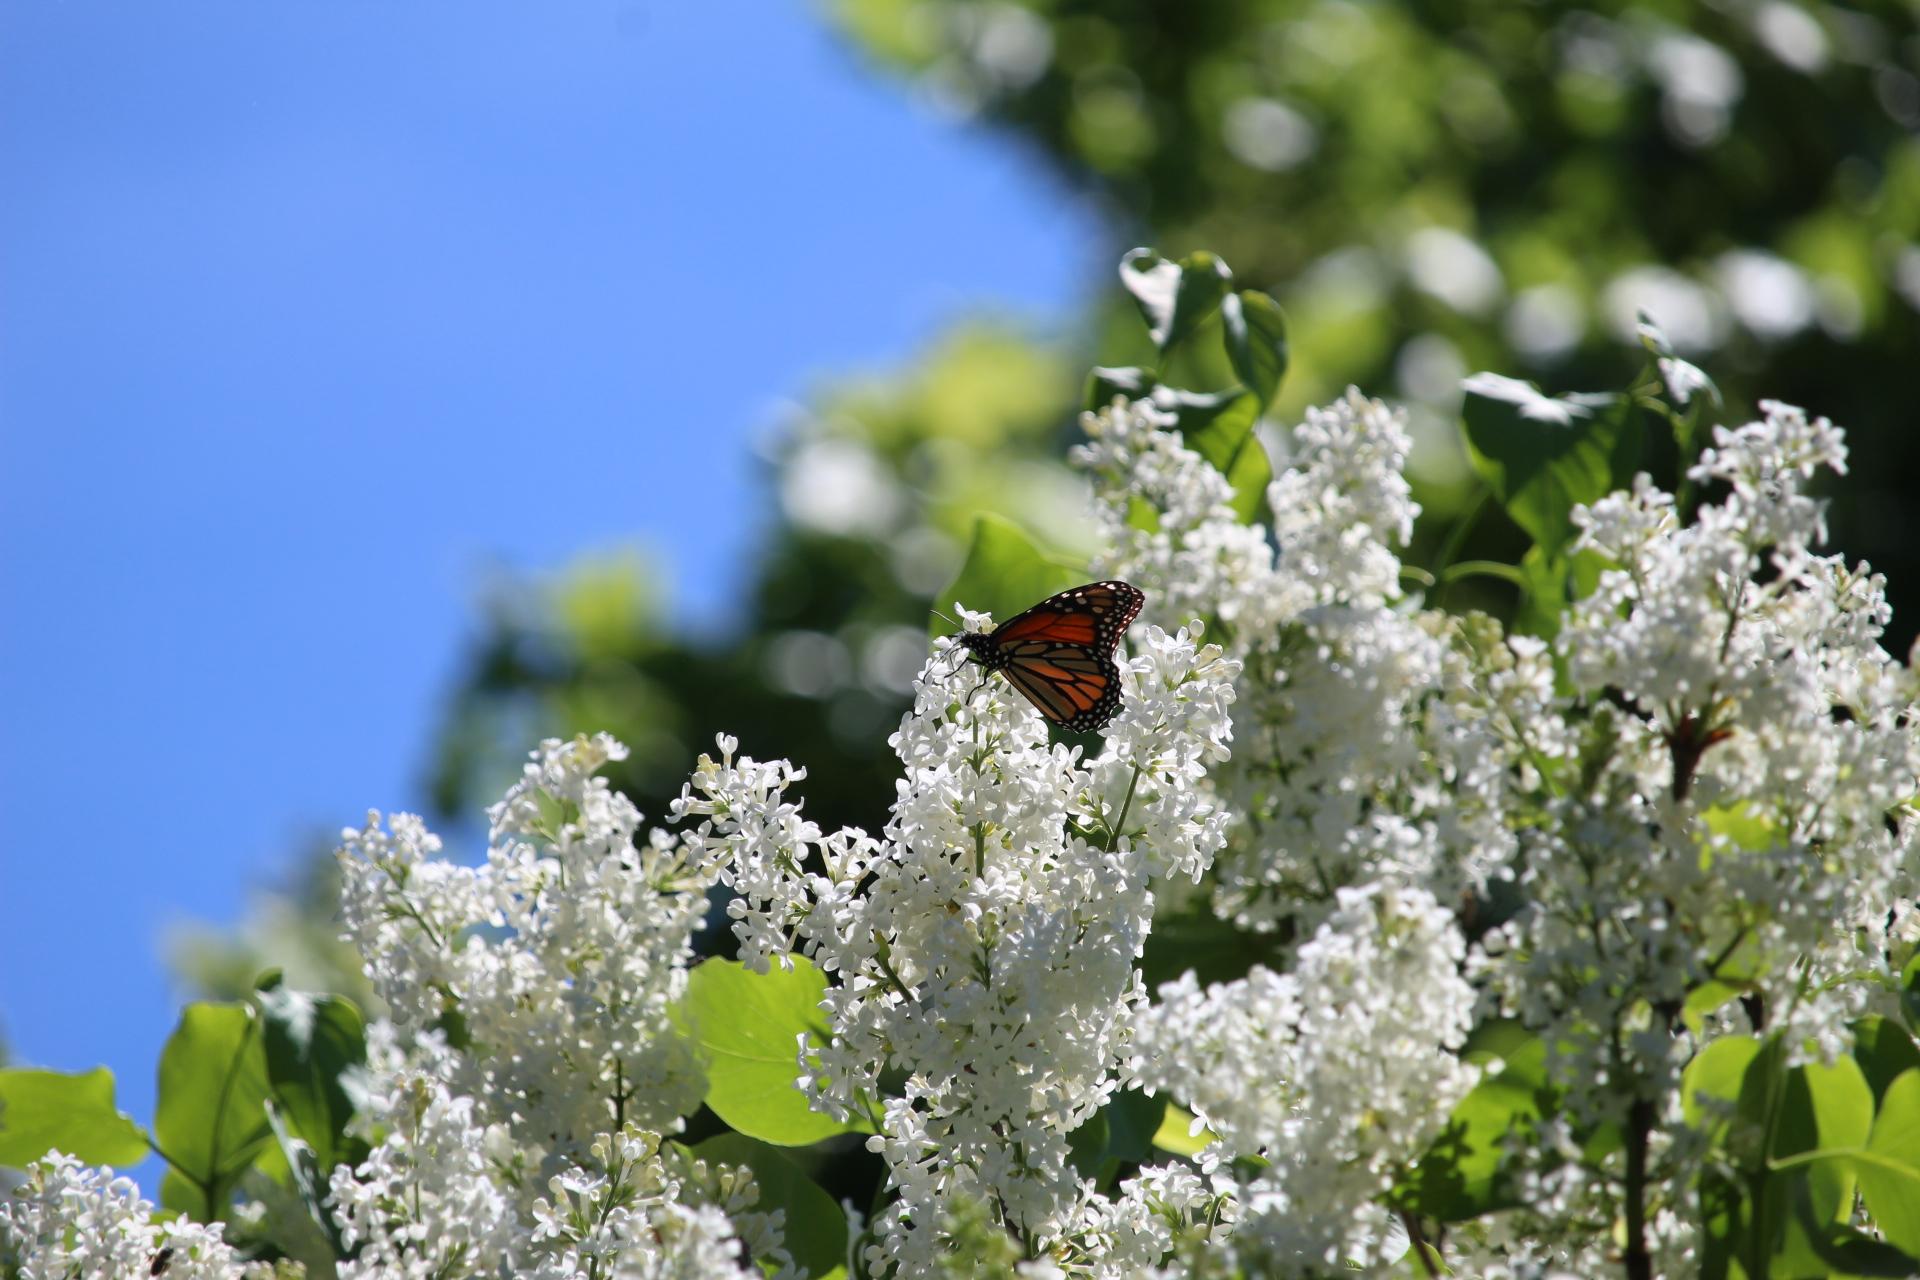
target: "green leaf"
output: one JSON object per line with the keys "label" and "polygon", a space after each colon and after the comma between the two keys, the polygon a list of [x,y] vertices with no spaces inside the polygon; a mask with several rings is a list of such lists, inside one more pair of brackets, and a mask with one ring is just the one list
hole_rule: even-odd
{"label": "green leaf", "polygon": [[[1020,527],[997,515],[984,514],[976,518],[973,539],[966,559],[957,575],[935,602],[943,610],[957,602],[971,610],[990,613],[998,621],[1005,621],[1039,601],[1085,581],[1086,571],[1046,555]],[[935,634],[948,634],[952,626],[936,617],[932,620]]]}
{"label": "green leaf", "polygon": [[[332,1257],[347,1257],[347,1250],[339,1228],[328,1206],[329,1180],[311,1145],[296,1135],[287,1124],[279,1109],[269,1102],[266,1109],[269,1124],[285,1169],[279,1180],[291,1189],[305,1211],[312,1226],[324,1240]],[[311,1264],[308,1269],[310,1274],[322,1274]],[[257,1163],[264,1167],[268,1162],[263,1158]]]}
{"label": "green leaf", "polygon": [[195,1202],[186,1209],[199,1222],[224,1218],[233,1185],[272,1136],[263,1107],[268,1094],[265,1056],[256,1016],[248,1007],[236,1004],[196,1003],[187,1006],[161,1054],[154,1134],[156,1145],[177,1171],[194,1184]]}
{"label": "green leaf", "polygon": [[191,1216],[204,1208],[205,1196],[201,1188],[175,1168],[170,1167],[162,1174],[159,1202],[161,1209],[168,1212],[175,1212]]}
{"label": "green leaf", "polygon": [[1475,467],[1509,515],[1548,556],[1557,556],[1573,538],[1572,509],[1630,484],[1640,456],[1642,433],[1638,411],[1629,398],[1618,394],[1546,398],[1530,384],[1484,372],[1466,380],[1464,414],[1470,455]]}
{"label": "green leaf", "polygon": [[1642,345],[1660,366],[1660,373],[1670,398],[1677,398],[1677,408],[1689,405],[1704,396],[1716,405],[1725,403],[1721,392],[1710,376],[1694,364],[1679,358],[1664,330],[1643,310],[1638,313],[1638,336]]}
{"label": "green leaf", "polygon": [[1231,505],[1243,523],[1253,523],[1265,508],[1267,488],[1273,477],[1270,459],[1254,428],[1261,408],[1256,396],[1243,390],[1204,394],[1159,387],[1151,395],[1156,406],[1173,413],[1184,442],[1226,477],[1235,491]]}
{"label": "green leaf", "polygon": [[258,995],[269,1087],[289,1130],[309,1146],[324,1178],[349,1149],[346,1128],[355,1110],[345,1084],[347,1075],[365,1066],[366,1056],[365,1026],[359,1009],[346,997],[300,992],[277,986]]}
{"label": "green leaf", "polygon": [[1404,1208],[1445,1221],[1461,1221],[1521,1203],[1500,1181],[1500,1167],[1509,1133],[1530,1130],[1552,1097],[1546,1074],[1546,1045],[1537,1036],[1515,1037],[1503,1030],[1495,1033],[1505,1051],[1500,1069],[1482,1079],[1455,1108],[1445,1129],[1398,1190]]}
{"label": "green leaf", "polygon": [[746,1166],[753,1174],[761,1195],[756,1208],[762,1211],[785,1210],[785,1244],[796,1264],[817,1280],[843,1275],[848,1241],[847,1221],[841,1207],[786,1156],[770,1146],[739,1134],[723,1134],[692,1146],[693,1155],[707,1162]]}
{"label": "green leaf", "polygon": [[1133,297],[1154,342],[1163,356],[1188,336],[1218,308],[1231,282],[1231,272],[1218,256],[1202,251],[1173,262],[1163,258],[1151,249],[1137,248],[1124,255],[1120,267],[1121,281]]}
{"label": "green leaf", "polygon": [[801,1146],[844,1132],[872,1132],[870,1128],[840,1121],[811,1110],[799,1085],[798,1041],[803,1033],[822,1046],[830,1037],[819,1005],[826,989],[825,976],[805,957],[793,956],[791,971],[774,962],[766,974],[755,973],[734,961],[709,959],[692,970],[677,1016],[684,1031],[696,1044],[707,1070],[709,1087],[705,1102],[730,1128],[779,1146]]}
{"label": "green leaf", "polygon": [[1569,603],[1589,593],[1597,583],[1606,562],[1594,552],[1583,551],[1569,555],[1550,555],[1536,543],[1523,554],[1516,577],[1522,592],[1514,623],[1514,631],[1550,639],[1556,635]]}
{"label": "green leaf", "polygon": [[1682,1007],[1682,1019],[1687,1028],[1697,1035],[1702,1033],[1705,1018],[1742,994],[1745,988],[1710,980],[1691,990]]}
{"label": "green leaf", "polygon": [[1104,1185],[1115,1175],[1122,1164],[1143,1162],[1150,1157],[1156,1132],[1161,1128],[1168,1104],[1164,1097],[1150,1097],[1138,1090],[1127,1090],[1116,1095],[1088,1121],[1068,1135],[1072,1164],[1081,1175]]}
{"label": "green leaf", "polygon": [[1883,1100],[1892,1082],[1909,1069],[1920,1068],[1920,1049],[1909,1032],[1897,1022],[1880,1016],[1869,1016],[1855,1023],[1853,1057],[1860,1067],[1872,1090],[1877,1105]]}
{"label": "green leaf", "polygon": [[1085,402],[1086,409],[1095,412],[1108,407],[1116,397],[1132,400],[1146,396],[1157,384],[1157,380],[1151,372],[1137,367],[1094,367],[1090,373]]}
{"label": "green leaf", "polygon": [[1792,1201],[1793,1236],[1799,1256],[1791,1261],[1796,1264],[1783,1269],[1778,1254],[1768,1269],[1768,1275],[1787,1280],[1792,1276],[1826,1277],[1837,1271],[1850,1280],[1868,1277],[1910,1277],[1916,1274],[1914,1260],[1895,1248],[1842,1223],[1821,1220],[1807,1179],[1797,1179],[1794,1185]]}
{"label": "green leaf", "polygon": [[1285,315],[1278,303],[1264,293],[1252,290],[1241,290],[1224,296],[1220,304],[1228,357],[1238,377],[1257,396],[1261,412],[1271,406],[1288,366],[1289,354]]}
{"label": "green leaf", "polygon": [[1151,1144],[1155,1149],[1190,1158],[1196,1156],[1214,1139],[1214,1135],[1203,1126],[1195,1133],[1194,1128],[1197,1119],[1192,1112],[1168,1102],[1160,1123],[1151,1138]]}
{"label": "green leaf", "polygon": [[1920,1257],[1920,1068],[1904,1071],[1887,1087],[1864,1154],[1854,1161],[1860,1189],[1874,1222],[1886,1239],[1909,1255]]}
{"label": "green leaf", "polygon": [[[1829,1066],[1814,1062],[1789,1072],[1773,1132],[1772,1159],[1779,1160],[1806,1152],[1856,1149],[1866,1143],[1874,1121],[1874,1094],[1855,1060],[1844,1056]],[[1853,1203],[1854,1176],[1846,1161],[1821,1160],[1804,1167],[1815,1221],[1826,1224],[1842,1220]]]}
{"label": "green leaf", "polygon": [[1730,804],[1712,806],[1702,811],[1699,817],[1709,832],[1726,840],[1733,848],[1750,852],[1763,851],[1774,847],[1780,843],[1779,823],[1751,801],[1739,800]]}
{"label": "green leaf", "polygon": [[1903,967],[1900,980],[1901,988],[1900,1000],[1902,1017],[1910,1030],[1920,1034],[1920,952],[1916,952]]}
{"label": "green leaf", "polygon": [[[1700,1128],[1708,1110],[1698,1101],[1702,1097],[1728,1102],[1738,1102],[1746,1073],[1761,1049],[1760,1041],[1750,1036],[1726,1036],[1711,1042],[1688,1063],[1683,1073],[1681,1085],[1683,1116],[1689,1126]],[[1715,1128],[1724,1128],[1728,1117],[1719,1115]]]}
{"label": "green leaf", "polygon": [[1240,929],[1217,915],[1205,902],[1155,919],[1138,965],[1149,989],[1155,989],[1191,970],[1203,986],[1244,977],[1255,964],[1263,964],[1279,970],[1286,962],[1289,954],[1285,939],[1275,932],[1259,933]]}
{"label": "green leaf", "polygon": [[134,1165],[149,1153],[145,1132],[115,1106],[115,1079],[108,1068],[98,1067],[88,1072],[71,1074],[24,1068],[0,1070],[0,1165],[21,1167],[55,1150],[77,1157],[87,1164]]}
{"label": "green leaf", "polygon": [[1512,1057],[1528,1050],[1537,1039],[1537,1035],[1516,1018],[1494,1018],[1475,1026],[1459,1053],[1462,1060],[1474,1065],[1499,1067]]}
{"label": "green leaf", "polygon": [[1160,1127],[1169,1103],[1164,1096],[1149,1096],[1136,1089],[1130,1089],[1115,1095],[1104,1109],[1109,1119],[1109,1155],[1125,1163],[1142,1163],[1150,1157],[1154,1135]]}

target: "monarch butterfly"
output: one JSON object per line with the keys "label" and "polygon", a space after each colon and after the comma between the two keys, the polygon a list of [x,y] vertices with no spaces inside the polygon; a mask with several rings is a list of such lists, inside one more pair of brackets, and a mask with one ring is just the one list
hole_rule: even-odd
{"label": "monarch butterfly", "polygon": [[1040,602],[987,633],[962,633],[954,639],[989,672],[1000,671],[1049,721],[1073,733],[1103,729],[1118,708],[1120,697],[1118,669],[1113,656],[1117,642],[1140,612],[1145,598],[1140,590],[1124,581],[1104,581],[1073,588]]}

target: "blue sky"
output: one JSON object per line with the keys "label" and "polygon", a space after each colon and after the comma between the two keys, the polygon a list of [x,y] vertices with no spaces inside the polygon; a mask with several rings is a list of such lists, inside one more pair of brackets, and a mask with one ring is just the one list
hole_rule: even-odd
{"label": "blue sky", "polygon": [[747,444],[779,403],[830,372],[902,360],[950,321],[985,306],[1057,323],[1107,272],[1093,216],[1000,141],[916,107],[901,86],[872,73],[792,0],[125,0],[17,0],[0,7],[0,632],[0,904],[0,1027],[17,1061],[69,1070],[112,1066],[127,1111],[150,1120],[155,1056],[178,1011],[158,947],[169,922],[234,919],[312,833],[358,820],[366,808],[419,808],[427,732],[450,685],[490,567],[540,570],[587,549],[636,542],[656,549],[689,616],[714,620],[749,551],[761,494]]}

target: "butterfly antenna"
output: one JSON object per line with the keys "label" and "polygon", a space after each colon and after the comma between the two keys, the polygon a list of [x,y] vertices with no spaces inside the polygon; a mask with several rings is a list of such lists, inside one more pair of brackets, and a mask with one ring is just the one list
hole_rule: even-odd
{"label": "butterfly antenna", "polygon": [[963,631],[965,626],[939,609],[930,607],[930,612],[936,615]]}

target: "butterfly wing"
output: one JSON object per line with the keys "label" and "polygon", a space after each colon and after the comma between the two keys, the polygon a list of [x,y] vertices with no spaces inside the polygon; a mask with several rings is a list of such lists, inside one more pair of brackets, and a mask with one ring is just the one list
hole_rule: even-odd
{"label": "butterfly wing", "polygon": [[1113,650],[1141,609],[1145,596],[1128,582],[1108,581],[1075,588],[1041,602],[997,628],[989,637],[1000,669],[1048,720],[1076,733],[1100,729],[1110,721],[1119,704],[1120,686]]}
{"label": "butterfly wing", "polygon": [[1120,693],[1117,666],[1112,657],[1078,645],[1056,645],[1046,642],[1024,642],[1004,654],[1004,674],[1047,719],[1075,733],[1102,729],[1118,708]]}
{"label": "butterfly wing", "polygon": [[1109,655],[1140,612],[1145,596],[1131,584],[1121,581],[1104,581],[1071,589],[1044,600],[996,628],[990,637],[999,648],[1027,640],[1043,640],[1084,645]]}

